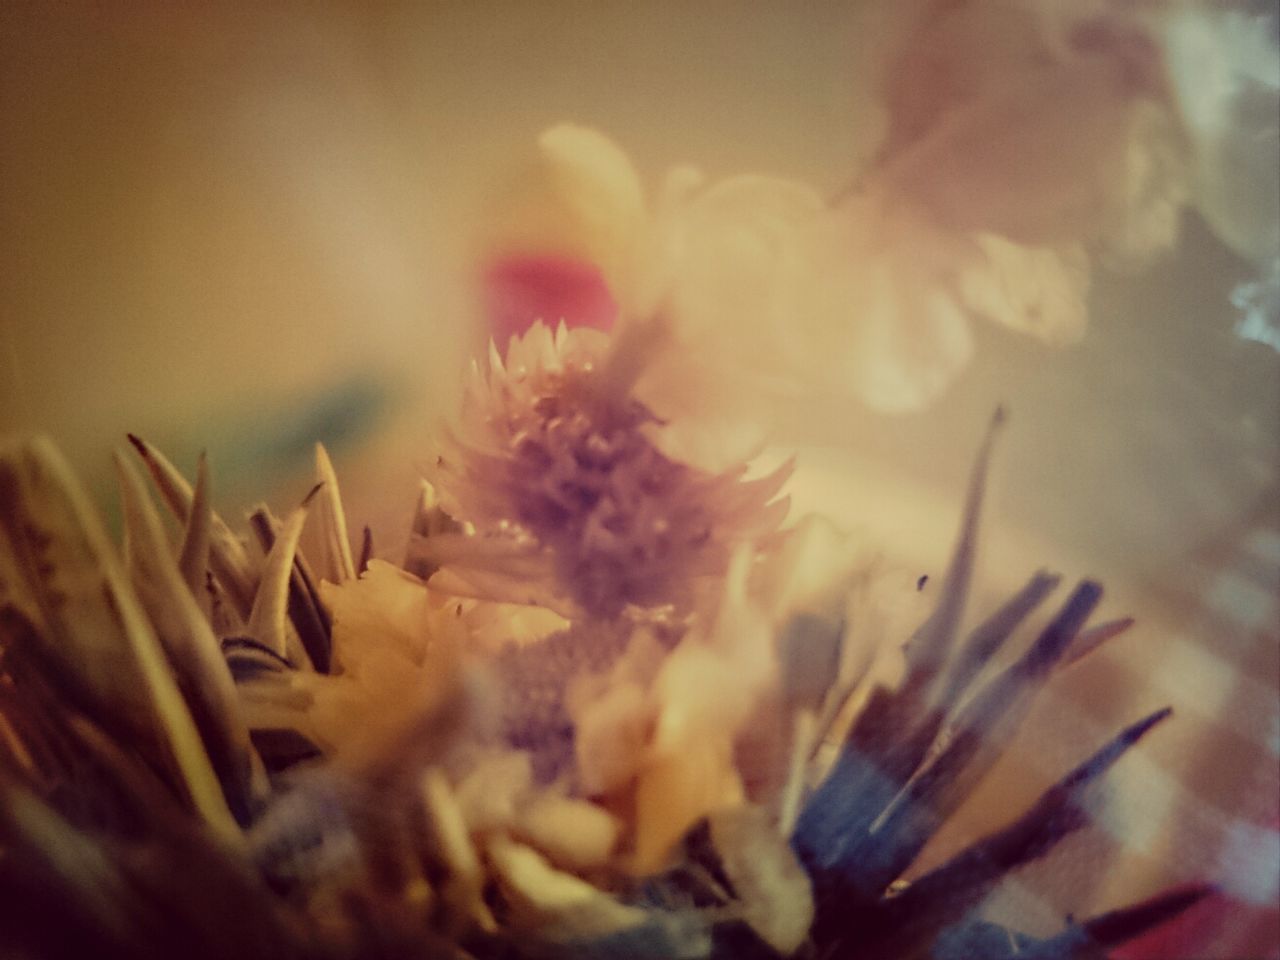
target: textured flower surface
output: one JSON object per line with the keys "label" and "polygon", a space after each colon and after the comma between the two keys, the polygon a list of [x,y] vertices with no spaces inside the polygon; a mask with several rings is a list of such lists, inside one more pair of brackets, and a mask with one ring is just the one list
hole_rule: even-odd
{"label": "textured flower surface", "polygon": [[[19,956],[437,958],[826,958],[1097,957],[1199,901],[1205,889],[1183,889],[1036,939],[977,920],[971,912],[1002,878],[1088,824],[1092,785],[1169,710],[1138,721],[1050,788],[1027,813],[905,885],[894,884],[1005,748],[1023,710],[1059,663],[1081,656],[1124,625],[1085,627],[1101,591],[1085,581],[1013,664],[982,680],[983,668],[1058,582],[1043,572],[970,634],[961,634],[987,453],[975,472],[955,553],[935,597],[904,591],[935,605],[904,648],[901,611],[875,600],[885,582],[867,553],[819,519],[733,550],[729,566],[683,620],[575,618],[456,597],[387,562],[354,557],[337,536],[308,559],[297,548],[307,515],[331,533],[346,529],[334,473],[320,455],[320,486],[283,522],[254,513],[265,556],[255,557],[209,507],[204,469],[194,488],[150,445],[134,445],[185,535],[175,552],[135,466],[120,458],[129,554],[123,564],[66,465],[47,442],[14,442],[0,450],[0,568],[5,591],[0,691],[0,893],[23,908],[0,925],[0,947]],[[428,497],[413,525],[428,540],[458,535]]]}
{"label": "textured flower surface", "polygon": [[597,331],[560,329],[556,335],[540,324],[510,342],[505,361],[492,351],[487,376],[476,371],[454,439],[439,457],[432,475],[446,510],[476,527],[476,532],[429,538],[420,544],[421,555],[480,592],[523,601],[535,591],[542,601],[602,619],[614,618],[627,607],[690,609],[700,584],[724,572],[733,544],[751,541],[776,528],[787,510],[786,500],[774,500],[789,470],[785,467],[762,479],[744,481],[745,465],[715,475],[666,455],[651,439],[656,417],[630,393],[628,367],[638,359]]}

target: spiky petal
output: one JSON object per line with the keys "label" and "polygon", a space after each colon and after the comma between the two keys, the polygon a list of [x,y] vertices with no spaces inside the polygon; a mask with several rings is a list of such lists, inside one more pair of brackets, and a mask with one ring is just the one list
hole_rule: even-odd
{"label": "spiky petal", "polygon": [[436,479],[446,508],[459,519],[475,523],[485,544],[469,557],[466,545],[439,538],[421,543],[420,555],[438,559],[464,576],[502,570],[493,560],[495,539],[514,557],[537,558],[554,592],[566,597],[575,609],[600,620],[615,617],[626,607],[690,606],[699,579],[724,573],[734,543],[751,540],[775,528],[785,512],[785,502],[774,500],[790,469],[789,465],[760,480],[744,481],[745,466],[714,475],[665,455],[650,436],[656,419],[608,374],[605,339],[589,330],[551,332],[539,324],[522,338],[514,338],[504,362],[493,353],[487,379],[477,375],[456,440],[438,462]]}

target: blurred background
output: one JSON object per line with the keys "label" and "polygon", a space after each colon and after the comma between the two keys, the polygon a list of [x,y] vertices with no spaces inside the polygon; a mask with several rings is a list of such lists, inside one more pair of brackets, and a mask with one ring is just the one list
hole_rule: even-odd
{"label": "blurred background", "polygon": [[[155,3],[3,4],[0,19],[0,430],[49,432],[113,512],[109,452],[135,431],[190,470],[200,449],[210,452],[218,507],[231,518],[261,498],[284,510],[309,488],[313,441],[329,445],[356,525],[371,524],[378,552],[397,557],[431,437],[455,406],[464,363],[484,339],[476,292],[478,227],[541,129],[563,119],[602,128],[629,151],[651,189],[669,163],[692,160],[712,175],[751,171],[797,177],[834,192],[866,155],[874,128],[867,69],[882,41],[869,8],[847,3],[719,2],[460,2],[189,7]],[[965,471],[992,408],[1005,402],[1013,416],[1000,456],[981,571],[989,602],[1040,566],[1103,579],[1110,590],[1103,615],[1137,614],[1136,629],[1070,671],[1037,708],[1020,743],[946,846],[999,821],[1120,725],[1169,702],[1177,717],[1120,767],[1097,834],[1072,840],[1050,871],[1035,867],[989,906],[1040,930],[1180,881],[1222,882],[1222,903],[1207,906],[1185,957],[1280,956],[1280,609],[1280,352],[1243,332],[1231,293],[1253,273],[1189,213],[1178,254],[1139,276],[1101,279],[1093,294],[1090,331],[1078,346],[1056,350],[993,328],[979,328],[976,362],[937,408],[893,419],[852,409],[813,424],[794,489],[798,509],[820,509],[882,541],[899,564],[940,573],[957,519]]]}

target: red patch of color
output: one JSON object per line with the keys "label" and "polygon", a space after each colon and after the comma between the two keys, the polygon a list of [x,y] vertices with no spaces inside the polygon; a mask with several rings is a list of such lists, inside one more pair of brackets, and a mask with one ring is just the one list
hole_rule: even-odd
{"label": "red patch of color", "polygon": [[[1280,960],[1280,948],[1275,939],[1280,933],[1280,912],[1242,903],[1221,894],[1211,894],[1172,920],[1112,951],[1112,960],[1234,960],[1245,956],[1259,960]],[[1268,950],[1263,954],[1256,953],[1258,949]],[[1241,946],[1249,952],[1240,954]]]}
{"label": "red patch of color", "polygon": [[[1111,955],[1114,960],[1235,960],[1246,957],[1256,960],[1280,960],[1280,904],[1268,905],[1247,904],[1220,892],[1206,897],[1175,918],[1114,950]],[[1280,829],[1280,820],[1269,823],[1270,829]]]}
{"label": "red patch of color", "polygon": [[486,269],[483,278],[484,307],[490,331],[496,343],[503,346],[512,335],[522,333],[540,319],[553,328],[563,321],[569,327],[588,327],[603,330],[609,330],[617,319],[618,306],[599,269],[589,262],[562,257],[546,256],[511,256],[495,260]]}

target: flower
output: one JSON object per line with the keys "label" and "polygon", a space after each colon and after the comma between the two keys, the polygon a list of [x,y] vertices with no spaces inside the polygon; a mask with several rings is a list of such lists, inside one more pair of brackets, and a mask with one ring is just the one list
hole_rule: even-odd
{"label": "flower", "polygon": [[[688,167],[672,170],[650,214],[635,202],[640,180],[620,149],[595,131],[563,125],[544,132],[539,142],[545,206],[558,209],[552,250],[595,262],[615,295],[621,327],[645,329],[653,348],[635,379],[634,394],[663,422],[653,435],[667,454],[716,469],[754,454],[764,440],[798,435],[803,418],[854,398],[884,410],[916,409],[943,391],[973,352],[966,314],[985,315],[1054,342],[1070,340],[1082,330],[1088,268],[1079,251],[1028,250],[995,234],[973,237],[941,229],[920,207],[895,202],[887,189],[863,192],[832,205],[806,184],[763,176],[738,176],[708,186]],[[528,226],[514,250],[528,249]],[[618,197],[590,204],[614,190]]]}
{"label": "flower", "polygon": [[[10,900],[32,905],[5,927],[5,946],[25,955],[196,956],[373,958],[393,951],[474,959],[550,955],[714,958],[776,956],[1075,956],[1125,942],[1205,897],[1206,888],[1185,889],[1069,926],[1059,936],[1037,940],[967,917],[1007,871],[1037,858],[1086,823],[1087,792],[1113,763],[1170,712],[1161,710],[1131,726],[1048,790],[1027,813],[906,885],[893,885],[1006,744],[1024,704],[1077,646],[1087,649],[1114,623],[1081,632],[1101,590],[1084,582],[1014,663],[975,685],[986,663],[1057,582],[1042,574],[966,638],[959,633],[984,470],[977,470],[961,534],[935,609],[902,653],[899,683],[874,682],[832,741],[833,763],[814,749],[867,670],[868,656],[848,651],[867,559],[818,521],[801,525],[765,557],[738,546],[711,609],[699,607],[681,624],[584,621],[543,640],[494,648],[474,640],[496,624],[386,563],[372,563],[358,580],[330,537],[310,563],[296,553],[304,511],[292,514],[262,561],[243,553],[225,525],[152,447],[136,444],[192,548],[174,552],[140,478],[121,460],[130,553],[128,573],[68,470],[48,444],[20,442],[0,449],[0,561],[10,598],[0,618],[0,747],[5,761],[0,804],[6,851],[0,886]],[[537,770],[559,729],[494,727],[492,682],[520,701],[562,696],[573,746],[568,769],[548,781]],[[194,591],[223,595],[232,584],[247,588],[251,616],[221,637]],[[308,569],[333,570],[340,581],[319,591],[330,623],[311,604]],[[303,508],[329,512],[326,530],[346,527],[336,489]],[[312,742],[310,752],[280,749],[343,723],[351,734]],[[240,698],[211,696],[215,678]],[[94,668],[106,661],[127,672],[117,678]],[[346,702],[321,702],[345,683]]]}
{"label": "flower", "polygon": [[570,257],[539,255],[524,256],[514,255],[497,260],[488,266],[483,280],[486,298],[485,311],[494,340],[504,348],[513,335],[521,334],[543,317],[555,317],[570,327],[585,326],[608,331],[616,320],[617,307],[599,270],[590,264]]}
{"label": "flower", "polygon": [[[597,131],[562,124],[540,136],[538,162],[528,192],[540,201],[515,204],[519,242],[500,226],[494,249],[526,255],[536,236],[526,210],[546,211],[548,249],[561,256],[576,256],[597,265],[618,302],[621,328],[640,328],[651,349],[635,380],[633,394],[661,420],[654,439],[672,456],[716,470],[750,457],[783,426],[831,401],[859,397],[882,407],[912,406],[920,388],[934,393],[968,357],[971,342],[959,312],[933,294],[933,241],[906,221],[891,224],[905,244],[922,235],[926,241],[902,264],[880,255],[884,240],[880,214],[870,209],[864,219],[837,216],[808,185],[772,177],[742,176],[709,185],[690,167],[671,171],[652,210],[645,212],[638,175],[621,149]],[[899,301],[915,306],[900,318],[894,310]]]}
{"label": "flower", "polygon": [[760,479],[744,480],[745,465],[715,474],[669,457],[651,439],[656,417],[630,393],[627,367],[635,361],[630,342],[614,341],[594,330],[562,328],[554,335],[541,323],[510,342],[505,360],[491,351],[488,375],[474,373],[459,426],[430,472],[446,512],[475,526],[475,532],[431,537],[418,543],[419,554],[445,569],[432,581],[458,592],[540,604],[602,620],[614,619],[628,607],[690,609],[700,584],[723,573],[734,545],[753,541],[775,529],[787,510],[786,500],[774,500],[790,469],[786,466]]}
{"label": "flower", "polygon": [[1170,87],[1191,147],[1193,197],[1197,208],[1215,234],[1236,253],[1256,265],[1257,279],[1241,283],[1231,294],[1231,302],[1243,312],[1236,334],[1280,349],[1280,190],[1276,190],[1276,171],[1280,166],[1280,46],[1276,38],[1276,13],[1251,15],[1242,10],[1187,7],[1169,18],[1164,31]]}
{"label": "flower", "polygon": [[[1234,15],[1156,5],[975,2],[903,5],[890,15],[900,20],[900,44],[888,46],[879,81],[885,133],[873,160],[836,196],[779,176],[734,176],[711,184],[690,167],[675,167],[647,205],[639,175],[622,149],[598,131],[566,124],[545,131],[514,200],[491,232],[490,247],[498,259],[548,253],[595,267],[613,295],[619,326],[650,326],[656,347],[636,381],[633,394],[666,425],[654,433],[664,452],[715,469],[745,458],[766,439],[794,439],[831,406],[856,400],[888,413],[921,409],[944,393],[973,355],[970,319],[980,318],[1059,346],[1083,335],[1093,266],[1139,267],[1176,244],[1183,210],[1194,202],[1229,241],[1275,227],[1275,220],[1233,200],[1259,191],[1229,191],[1237,154],[1261,177],[1274,170],[1271,133],[1249,146],[1244,125],[1211,126],[1227,93],[1202,93],[1193,81],[1199,61],[1252,92],[1268,87],[1274,51]],[[1206,37],[1195,31],[1201,21],[1220,25]],[[1232,73],[1232,50],[1250,53]]]}

